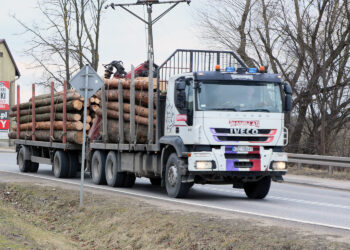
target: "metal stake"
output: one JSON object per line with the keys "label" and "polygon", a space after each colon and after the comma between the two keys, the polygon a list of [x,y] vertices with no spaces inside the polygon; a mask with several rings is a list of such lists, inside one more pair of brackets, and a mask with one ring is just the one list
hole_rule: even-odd
{"label": "metal stake", "polygon": [[[153,119],[154,121],[153,112],[154,104],[153,79],[154,73],[153,68],[154,58],[153,35],[153,25],[173,9],[180,3],[185,3],[190,4],[191,0],[180,0],[160,1],[162,2],[157,1],[153,1],[149,0],[150,1],[138,1],[135,3],[111,4],[106,6],[105,8],[111,7],[115,10],[115,7],[120,7],[137,18],[148,25],[148,51],[149,73],[149,83],[148,94],[149,102],[148,106],[149,110],[148,121],[148,144],[152,144],[154,140],[154,130]],[[138,5],[146,5],[147,7],[148,18],[146,20],[127,8],[127,6],[136,6]],[[154,19],[152,19],[152,6],[158,4],[173,4],[168,8],[164,12]]]}
{"label": "metal stake", "polygon": [[148,95],[148,106],[149,110],[148,119],[148,143],[151,144],[153,143],[153,113],[154,102],[153,99],[154,95],[153,94],[153,75],[154,77],[153,68],[154,53],[153,50],[153,40],[152,19],[152,6],[148,6],[147,8],[148,16],[148,52],[149,70],[149,74]]}

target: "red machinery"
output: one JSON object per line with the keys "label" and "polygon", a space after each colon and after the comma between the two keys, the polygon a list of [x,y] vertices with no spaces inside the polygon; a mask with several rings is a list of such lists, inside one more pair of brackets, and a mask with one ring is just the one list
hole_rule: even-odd
{"label": "red machinery", "polygon": [[[114,78],[131,78],[131,72],[127,73],[126,74],[125,69],[122,61],[112,61],[110,64],[104,65],[105,69],[105,78],[108,79],[112,76],[115,67],[116,71],[114,74]],[[145,62],[141,64],[135,68],[135,77],[147,77],[149,73],[149,63],[150,62],[146,61]],[[152,77],[157,77],[157,73],[158,65],[154,64],[153,67],[154,76]]]}

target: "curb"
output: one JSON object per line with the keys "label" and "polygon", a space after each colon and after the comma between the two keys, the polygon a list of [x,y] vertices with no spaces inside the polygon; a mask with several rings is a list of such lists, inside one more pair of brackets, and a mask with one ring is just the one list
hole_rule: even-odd
{"label": "curb", "polygon": [[13,153],[17,152],[14,150],[16,149],[14,149],[0,148],[0,152]]}

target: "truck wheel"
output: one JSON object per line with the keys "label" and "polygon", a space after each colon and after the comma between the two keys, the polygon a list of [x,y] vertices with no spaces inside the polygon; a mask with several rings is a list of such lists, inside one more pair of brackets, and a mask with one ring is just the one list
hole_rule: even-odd
{"label": "truck wheel", "polygon": [[56,151],[54,156],[53,167],[54,176],[57,178],[63,178],[67,177],[69,168],[68,159],[68,157],[66,153],[62,151]]}
{"label": "truck wheel", "polygon": [[75,178],[76,176],[79,165],[78,155],[74,153],[68,153],[69,168],[68,173],[68,177],[71,178]]}
{"label": "truck wheel", "polygon": [[105,173],[106,179],[108,185],[114,187],[123,187],[123,186],[125,179],[125,173],[118,172],[118,159],[117,155],[114,151],[110,151],[107,156],[106,163]]}
{"label": "truck wheel", "polygon": [[25,160],[25,151],[24,147],[21,147],[18,153],[18,163],[20,172],[29,172],[31,169],[31,161],[29,160]]}
{"label": "truck wheel", "polygon": [[39,168],[39,163],[33,162],[31,162],[31,166],[29,172],[33,173],[37,173],[37,172]]}
{"label": "truck wheel", "polygon": [[129,188],[130,188],[135,184],[136,178],[135,174],[126,174],[125,176],[124,185],[122,186]]}
{"label": "truck wheel", "polygon": [[183,183],[181,182],[180,167],[180,161],[176,153],[172,153],[169,157],[167,161],[166,167],[165,178],[166,189],[168,194],[168,196],[175,198],[182,198],[186,196],[190,188],[190,183]]}
{"label": "truck wheel", "polygon": [[149,178],[152,185],[155,186],[160,186],[161,184],[161,178]]}
{"label": "truck wheel", "polygon": [[106,162],[106,156],[105,152],[99,151],[98,150],[94,152],[93,155],[91,162],[91,173],[92,179],[94,184],[101,185],[106,184],[105,168]]}
{"label": "truck wheel", "polygon": [[269,176],[265,176],[267,177],[264,177],[258,181],[254,182],[248,182],[243,184],[244,189],[246,194],[248,198],[253,199],[261,199],[265,198],[269,191],[271,183],[271,177]]}

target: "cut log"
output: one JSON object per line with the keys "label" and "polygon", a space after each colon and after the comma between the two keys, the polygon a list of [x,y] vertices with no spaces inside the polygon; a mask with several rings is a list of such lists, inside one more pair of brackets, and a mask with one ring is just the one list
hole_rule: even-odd
{"label": "cut log", "polygon": [[[36,114],[35,118],[36,122],[50,121],[50,114],[48,113],[44,114]],[[80,114],[72,113],[67,113],[67,121],[80,121],[82,116]],[[28,115],[20,117],[20,124],[32,122],[32,115]],[[61,113],[55,113],[54,118],[57,121],[62,121],[63,119],[63,114]]]}
{"label": "cut log", "polygon": [[[135,114],[139,116],[146,117],[148,118],[149,111],[148,108],[143,107],[138,105],[135,105]],[[117,102],[109,102],[108,101],[107,106],[108,109],[118,111],[119,109],[119,103]],[[125,103],[124,102],[123,107],[124,112],[129,113],[130,113],[131,107],[131,105],[127,103]],[[157,114],[154,110],[154,117],[155,119]]]}
{"label": "cut log", "polygon": [[[51,94],[43,94],[41,95],[35,96],[36,101],[37,100],[42,99],[51,98]],[[77,93],[79,94],[76,90],[72,89],[68,90],[67,89],[67,94],[72,93]],[[58,96],[63,95],[63,91],[59,92],[55,92],[54,94],[54,97]],[[31,99],[30,97],[29,102],[31,102],[32,98]]]}
{"label": "cut log", "polygon": [[[46,98],[44,99],[35,99],[35,107],[39,107],[52,105],[51,104],[51,98]],[[70,92],[68,93],[67,94],[67,102],[70,101],[75,100],[79,100],[84,101],[82,100],[81,99],[81,95],[76,92]],[[25,103],[21,103],[20,106],[20,110],[27,109],[32,107],[32,103],[31,102],[27,102]],[[55,104],[62,103],[63,101],[63,93],[62,95],[58,95],[54,97],[54,102]],[[16,111],[17,107],[16,105],[15,105],[11,107],[12,112],[13,111]]]}
{"label": "cut log", "polygon": [[[68,122],[66,123],[67,129],[67,131],[82,131],[83,129],[83,123],[80,121],[76,121],[78,122]],[[36,125],[36,129],[39,130],[49,130],[50,128],[51,122],[49,121],[45,122],[37,122]],[[63,121],[55,121],[53,124],[54,130],[62,130],[63,128]],[[20,129],[21,131],[30,130],[32,129],[32,123],[26,123],[24,124],[20,124]],[[13,127],[12,125],[12,130],[15,131],[17,130],[17,126],[15,124]],[[86,126],[86,130],[88,130],[90,129],[90,125],[88,123]]]}
{"label": "cut log", "polygon": [[[148,125],[148,119],[144,117],[135,115],[135,123],[137,124]],[[118,119],[119,117],[119,112],[117,111],[108,109],[107,112],[107,117],[113,119]],[[124,117],[125,121],[130,121],[130,114],[126,113],[124,113]],[[96,112],[97,115],[102,117],[102,109],[99,108]],[[154,125],[156,125],[156,120],[153,121]]]}
{"label": "cut log", "polygon": [[96,96],[94,100],[96,104],[100,104],[101,102],[102,101],[98,98]]}
{"label": "cut log", "polygon": [[[78,111],[82,110],[83,106],[83,102],[79,100],[72,100],[74,101],[69,101],[66,106],[67,108],[67,112],[70,111]],[[50,106],[44,106],[36,108],[35,107],[36,114],[41,114],[50,113]],[[59,103],[54,105],[54,112],[62,112],[63,108],[63,103]],[[32,113],[31,107],[27,109],[23,110],[20,110],[20,115],[31,115]],[[11,111],[10,113],[10,117],[16,117],[17,113],[16,111]]]}
{"label": "cut log", "polygon": [[[91,116],[87,115],[86,119],[86,123],[91,123],[92,119]],[[83,119],[84,119],[82,115],[82,121],[83,123]]]}
{"label": "cut log", "polygon": [[[120,80],[124,89],[130,89],[131,81],[130,79],[119,79],[113,78],[111,79],[105,79],[105,86],[110,89],[117,89]],[[137,77],[139,78],[135,78],[135,89],[142,90],[148,90],[148,85],[149,81],[148,77]],[[153,89],[156,89],[157,87],[157,80],[155,77],[153,80]]]}
{"label": "cut log", "polygon": [[[135,94],[136,104],[141,105],[148,107],[148,92],[142,91],[135,91]],[[106,91],[106,97],[107,101],[117,101],[118,99],[118,90],[112,89]],[[123,90],[123,94],[124,100],[130,101],[130,90]],[[100,99],[101,99],[101,91],[96,92],[96,96]],[[156,93],[154,93],[154,106],[156,106],[156,101],[157,97]]]}
{"label": "cut log", "polygon": [[[67,142],[78,144],[82,144],[83,140],[83,132],[81,131],[67,131],[66,138],[67,136]],[[50,141],[50,131],[48,130],[38,130],[36,131],[35,132],[36,140],[39,141]],[[20,131],[20,139],[24,139],[31,140],[32,138],[32,132],[30,131],[24,132],[26,131],[22,131],[21,133]],[[63,131],[54,131],[54,141],[57,142],[62,142]],[[10,139],[16,139],[17,137],[17,133],[15,132],[10,132],[8,135]]]}
{"label": "cut log", "polygon": [[98,111],[99,107],[98,105],[91,105],[90,108],[90,110],[94,111],[95,113],[97,109]]}
{"label": "cut log", "polygon": [[[119,139],[119,124],[117,120],[108,120],[107,125],[108,137],[108,141],[116,143]],[[140,125],[136,127],[136,133],[137,143],[143,143],[147,142],[147,127],[142,125]],[[130,124],[128,123],[124,123],[124,138],[126,142],[130,142]]]}

